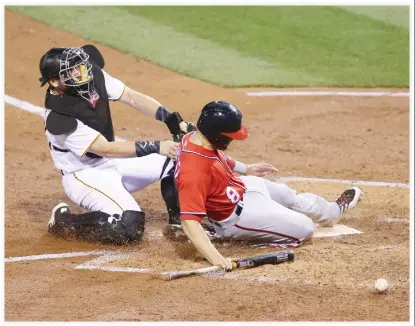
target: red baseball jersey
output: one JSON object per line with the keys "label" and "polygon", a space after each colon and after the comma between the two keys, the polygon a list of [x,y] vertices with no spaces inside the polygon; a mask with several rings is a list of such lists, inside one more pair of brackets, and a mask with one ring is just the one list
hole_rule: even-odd
{"label": "red baseball jersey", "polygon": [[203,216],[207,215],[210,219],[218,221],[223,220],[230,216],[246,189],[245,184],[233,172],[235,161],[222,152],[224,151],[210,150],[192,143],[189,140],[193,132],[184,136],[176,156],[175,179],[179,195],[180,208],[182,220],[196,220],[200,222]]}

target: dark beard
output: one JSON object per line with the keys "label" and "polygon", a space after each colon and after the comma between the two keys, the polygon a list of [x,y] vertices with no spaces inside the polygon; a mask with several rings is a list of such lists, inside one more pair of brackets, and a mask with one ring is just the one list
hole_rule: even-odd
{"label": "dark beard", "polygon": [[229,144],[220,144],[216,145],[212,145],[213,149],[217,150],[221,150],[224,151],[228,148]]}
{"label": "dark beard", "polygon": [[230,144],[233,140],[233,139],[221,134],[217,135],[219,136],[213,137],[205,136],[212,146],[213,149],[217,150],[221,150],[223,151],[227,149]]}

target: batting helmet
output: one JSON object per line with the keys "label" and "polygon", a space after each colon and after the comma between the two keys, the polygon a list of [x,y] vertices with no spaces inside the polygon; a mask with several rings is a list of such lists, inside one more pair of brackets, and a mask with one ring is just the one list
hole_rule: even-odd
{"label": "batting helmet", "polygon": [[42,87],[52,78],[59,78],[62,84],[66,86],[65,92],[71,95],[76,94],[90,101],[96,100],[98,99],[98,95],[93,86],[92,64],[89,60],[89,55],[85,52],[83,48],[77,47],[71,47],[69,48],[52,48],[42,56],[39,66],[42,77],[40,79]]}
{"label": "batting helmet", "polygon": [[221,101],[214,101],[205,105],[198,120],[197,125],[198,130],[204,135],[214,148],[222,150],[226,149],[232,140],[245,140],[248,136],[248,132],[246,127],[242,123],[242,113],[233,105],[227,102]]}

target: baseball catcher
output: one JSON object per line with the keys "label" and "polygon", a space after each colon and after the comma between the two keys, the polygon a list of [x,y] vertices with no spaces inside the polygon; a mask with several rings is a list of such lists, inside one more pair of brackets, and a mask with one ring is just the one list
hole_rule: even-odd
{"label": "baseball catcher", "polygon": [[119,101],[133,107],[141,113],[163,122],[179,137],[191,130],[195,130],[193,125],[184,121],[177,112],[171,112],[154,99],[127,87],[123,82],[111,76],[103,70],[105,62],[99,50],[90,44],[82,47],[52,48],[43,55],[40,61],[41,85],[49,84],[45,96],[45,131],[54,165],[62,173],[62,183],[65,193],[73,202],[89,211],[83,214],[71,214],[67,204],[61,203],[54,208],[48,226],[49,232],[60,237],[72,236],[85,241],[119,244],[125,244],[140,241],[145,226],[145,214],[130,193],[137,191],[161,179],[162,195],[168,206],[170,223],[178,223],[174,219],[178,217],[177,194],[174,187],[173,162],[178,144],[171,140],[155,140],[115,141],[114,132],[110,109],[109,101]]}
{"label": "baseball catcher", "polygon": [[[218,236],[232,239],[273,243],[285,247],[297,247],[312,236],[314,228],[313,220],[323,225],[332,225],[336,223],[345,209],[350,209],[356,206],[361,196],[361,190],[355,187],[345,190],[337,200],[330,202],[316,195],[309,193],[298,194],[286,185],[273,182],[260,177],[278,170],[270,164],[260,163],[246,165],[227,156],[224,152],[233,140],[245,140],[248,136],[247,128],[242,123],[242,113],[232,104],[220,101],[209,103],[203,108],[197,123],[197,131],[189,133],[183,137],[176,157],[175,178],[179,195],[182,230],[198,251],[211,263],[222,267],[228,270],[232,269],[231,260],[223,257],[212,244],[200,223],[206,215],[211,222]],[[239,177],[235,173],[243,175]]]}

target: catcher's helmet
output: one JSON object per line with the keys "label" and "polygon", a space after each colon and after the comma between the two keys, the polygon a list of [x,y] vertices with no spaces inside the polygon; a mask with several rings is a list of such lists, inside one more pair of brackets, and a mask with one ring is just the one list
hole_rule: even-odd
{"label": "catcher's helmet", "polygon": [[245,140],[248,136],[248,132],[246,127],[242,123],[242,113],[233,105],[227,102],[221,101],[214,101],[205,105],[198,120],[197,125],[198,130],[204,135],[214,148],[223,150],[226,149],[232,140]]}
{"label": "catcher's helmet", "polygon": [[67,48],[52,48],[43,55],[40,61],[39,66],[41,77],[39,80],[41,83],[41,87],[45,85],[50,79],[55,78],[59,78],[60,67],[61,63],[61,58],[63,51]]}
{"label": "catcher's helmet", "polygon": [[98,93],[95,91],[93,83],[92,65],[89,59],[89,55],[80,47],[71,47],[69,48],[52,48],[41,57],[39,67],[42,77],[40,78],[41,86],[44,86],[51,78],[59,78],[62,84],[66,86],[65,93],[72,95],[78,95],[90,101],[98,100]]}

